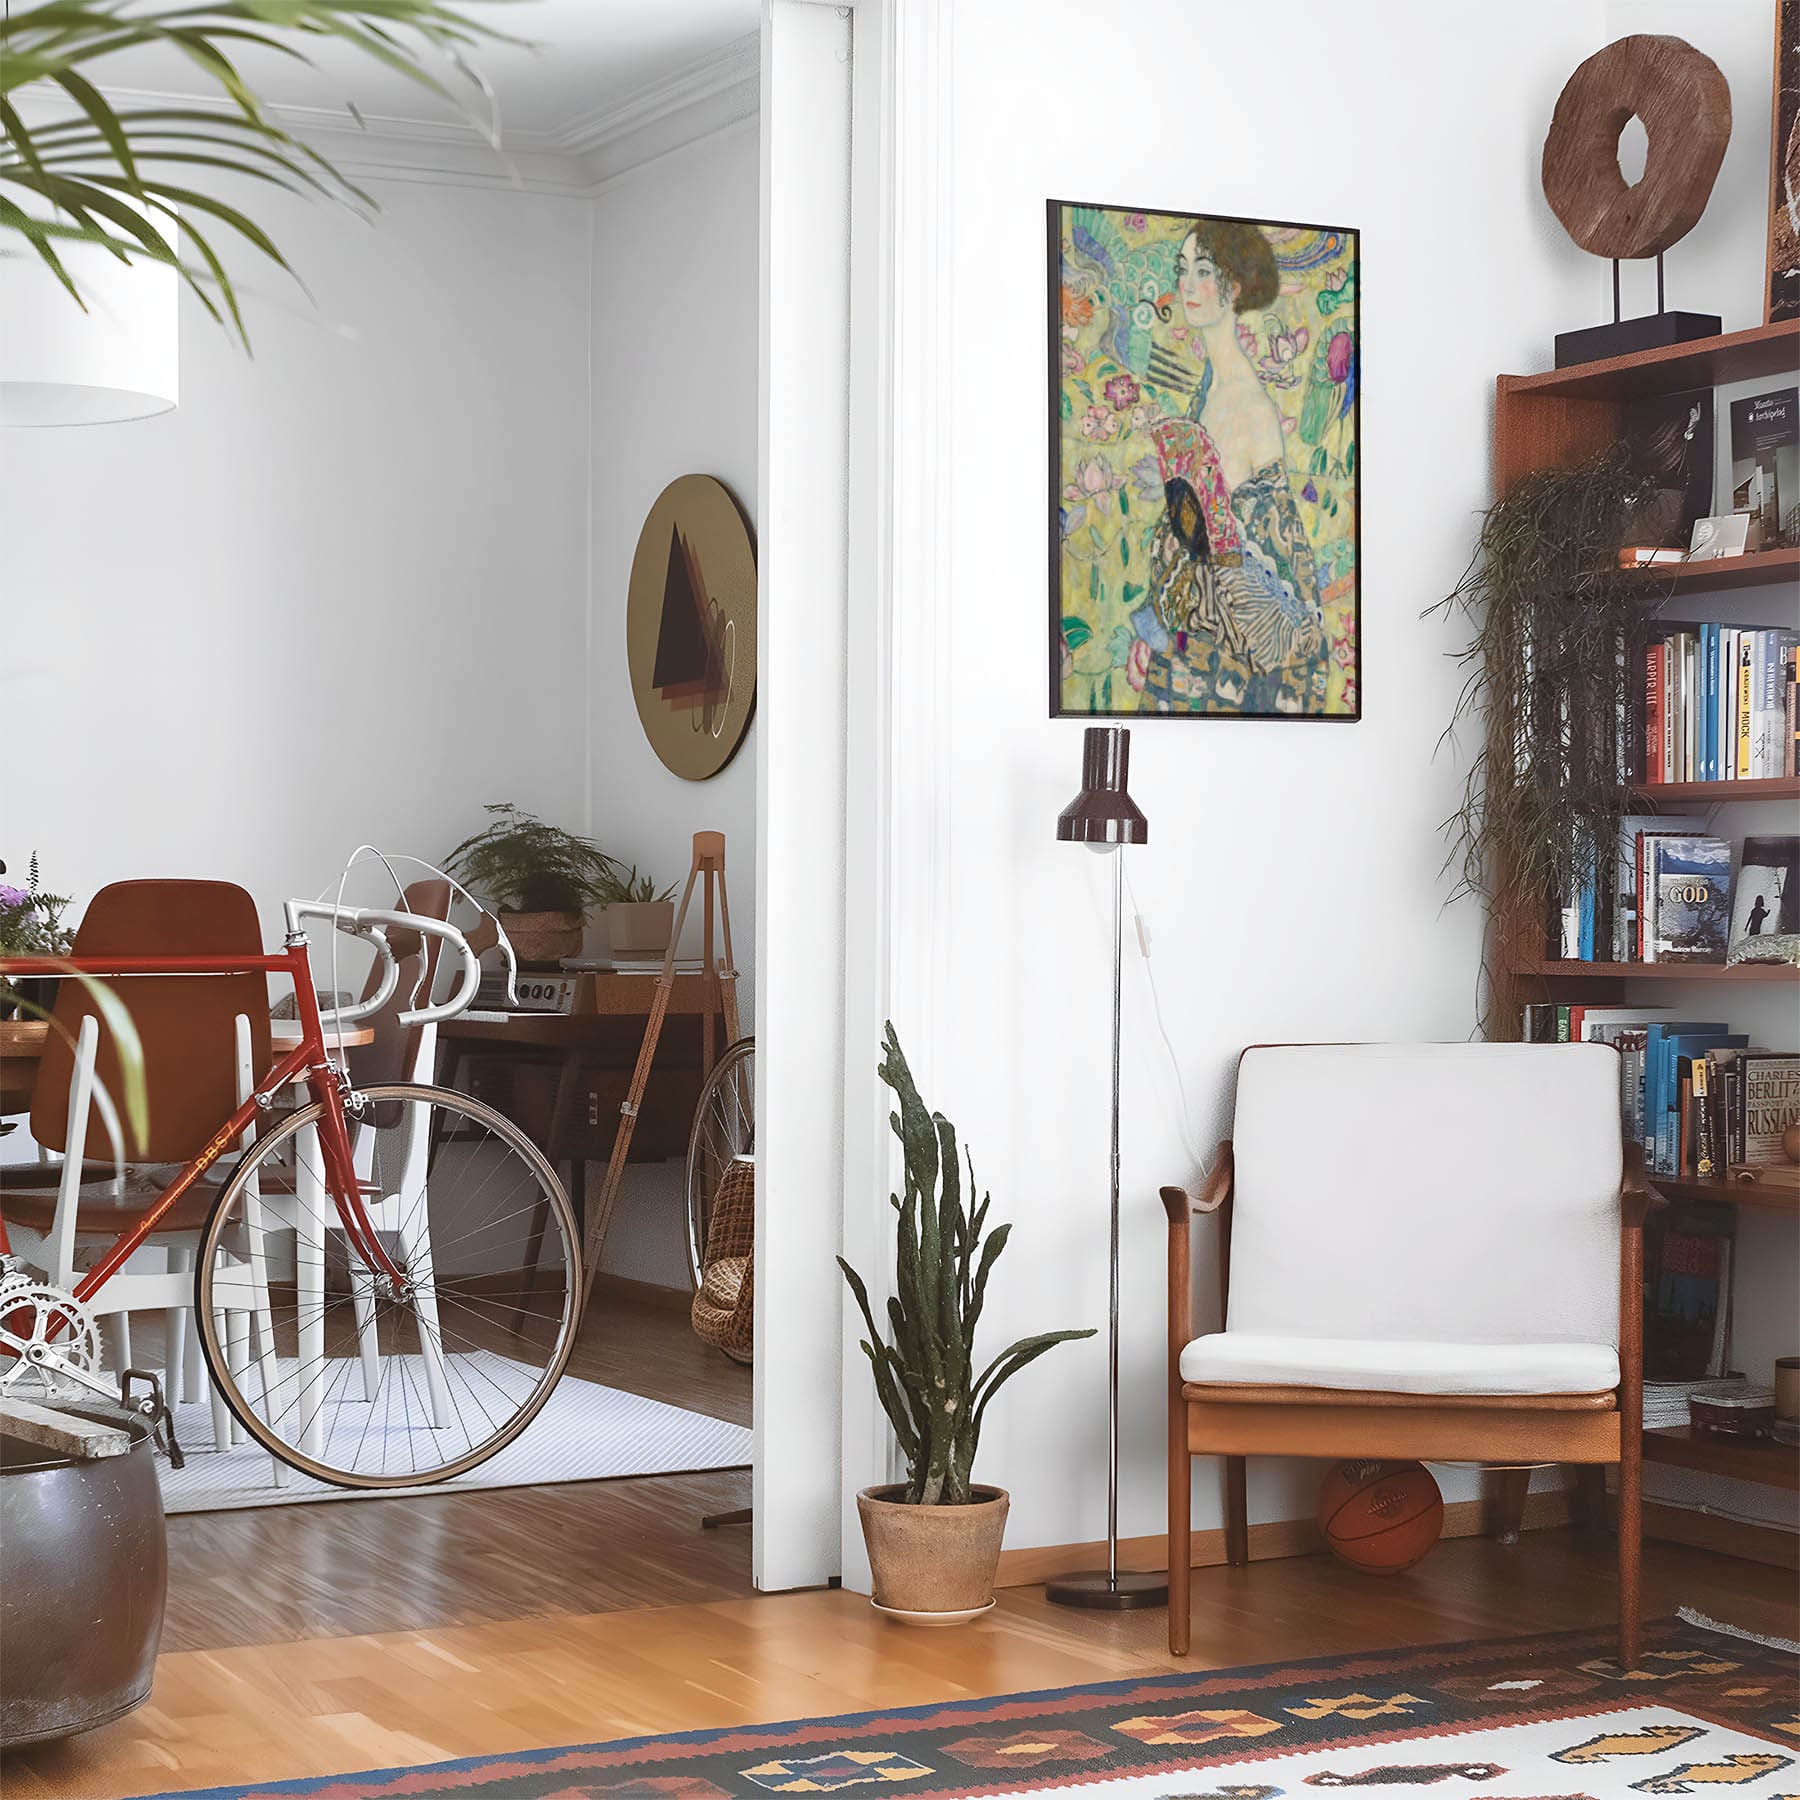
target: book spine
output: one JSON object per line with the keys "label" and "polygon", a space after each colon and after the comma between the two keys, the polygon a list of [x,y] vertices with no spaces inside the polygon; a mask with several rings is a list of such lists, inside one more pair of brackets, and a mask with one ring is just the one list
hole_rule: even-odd
{"label": "book spine", "polygon": [[1661,785],[1664,781],[1662,750],[1664,725],[1663,718],[1663,657],[1660,643],[1650,642],[1644,648],[1644,708],[1645,720],[1644,759],[1644,777],[1646,785]]}
{"label": "book spine", "polygon": [[1570,1008],[1566,1005],[1558,1005],[1556,1009],[1555,1035],[1554,1041],[1559,1044],[1570,1043]]}
{"label": "book spine", "polygon": [[1721,631],[1719,679],[1720,684],[1718,728],[1716,746],[1719,780],[1729,780],[1735,777],[1736,700],[1737,628],[1726,626]]}
{"label": "book spine", "polygon": [[1674,1170],[1678,1177],[1688,1178],[1694,1169],[1695,1136],[1693,1126],[1694,1084],[1690,1064],[1688,1073],[1680,1074],[1677,1085],[1677,1104],[1674,1123]]}
{"label": "book spine", "polygon": [[1711,1094],[1710,1057],[1698,1057],[1693,1060],[1691,1076],[1695,1106],[1695,1173],[1699,1179],[1711,1179],[1717,1171],[1710,1100]]}
{"label": "book spine", "polygon": [[1785,706],[1784,775],[1790,779],[1800,773],[1800,715],[1800,646],[1790,651]]}
{"label": "book spine", "polygon": [[1662,689],[1664,722],[1664,738],[1662,754],[1663,781],[1668,784],[1676,779],[1675,767],[1676,719],[1677,706],[1676,681],[1678,661],[1673,640],[1665,637],[1661,646],[1663,677]]}
{"label": "book spine", "polygon": [[1754,632],[1740,632],[1737,678],[1737,732],[1734,773],[1737,778],[1748,778],[1750,774],[1751,738],[1751,669]]}
{"label": "book spine", "polygon": [[1700,747],[1699,779],[1709,781],[1718,779],[1714,754],[1717,725],[1719,627],[1715,624],[1706,624],[1702,632],[1703,681],[1699,739]]}

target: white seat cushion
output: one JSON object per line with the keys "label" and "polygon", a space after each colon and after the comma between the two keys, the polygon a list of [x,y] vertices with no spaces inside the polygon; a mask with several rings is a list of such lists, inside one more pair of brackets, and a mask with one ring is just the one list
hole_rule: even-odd
{"label": "white seat cushion", "polygon": [[1611,1345],[1585,1342],[1528,1342],[1488,1343],[1299,1337],[1229,1331],[1196,1338],[1186,1346],[1179,1361],[1184,1382],[1287,1385],[1404,1393],[1455,1395],[1586,1394],[1614,1390],[1620,1381],[1619,1355]]}

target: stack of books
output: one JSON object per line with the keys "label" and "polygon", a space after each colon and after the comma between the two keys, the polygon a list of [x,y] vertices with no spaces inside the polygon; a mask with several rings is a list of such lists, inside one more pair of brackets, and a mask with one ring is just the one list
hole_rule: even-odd
{"label": "stack of books", "polygon": [[1796,774],[1796,707],[1800,686],[1800,632],[1702,623],[1677,627],[1643,647],[1639,777],[1645,785],[1791,777]]}
{"label": "stack of books", "polygon": [[1548,922],[1546,952],[1552,959],[1600,962],[1683,962],[1718,965],[1747,939],[1800,930],[1800,836],[1749,838],[1738,852],[1729,841],[1708,834],[1702,818],[1679,814],[1627,815],[1621,822],[1615,865],[1607,881],[1590,874],[1573,883]]}
{"label": "stack of books", "polygon": [[1527,1042],[1607,1042],[1620,1053],[1621,1115],[1625,1134],[1642,1145],[1650,1174],[1689,1179],[1723,1179],[1733,1168],[1785,1168],[1782,1133],[1800,1119],[1800,1052],[1764,1050],[1724,1022],[1675,1019],[1668,1008],[1574,1004],[1527,1006],[1524,1021]]}

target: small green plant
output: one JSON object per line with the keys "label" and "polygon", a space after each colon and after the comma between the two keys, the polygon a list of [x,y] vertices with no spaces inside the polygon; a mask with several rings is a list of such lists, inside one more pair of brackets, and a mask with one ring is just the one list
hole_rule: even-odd
{"label": "small green plant", "polygon": [[1003,1383],[1057,1343],[1094,1336],[1092,1329],[1056,1331],[1018,1340],[975,1375],[973,1344],[991,1271],[1010,1235],[1010,1222],[983,1236],[991,1195],[969,1208],[975,1185],[971,1159],[965,1191],[954,1126],[923,1104],[890,1021],[878,1073],[899,1099],[890,1123],[904,1150],[905,1196],[890,1195],[897,1221],[896,1294],[886,1303],[892,1342],[882,1340],[863,1280],[842,1257],[836,1258],[862,1312],[869,1334],[861,1346],[871,1364],[877,1391],[908,1465],[905,1502],[925,1505],[970,1504],[972,1469],[986,1407]]}
{"label": "small green plant", "polygon": [[520,912],[580,912],[611,897],[610,885],[616,878],[616,864],[590,840],[551,825],[507,802],[486,805],[489,823],[453,849],[446,860],[447,869],[470,888],[502,906]]}
{"label": "small green plant", "polygon": [[626,904],[664,902],[672,899],[676,890],[674,884],[658,892],[653,879],[647,875],[640,875],[635,864],[625,870],[609,858],[610,869],[601,898],[605,904]]}

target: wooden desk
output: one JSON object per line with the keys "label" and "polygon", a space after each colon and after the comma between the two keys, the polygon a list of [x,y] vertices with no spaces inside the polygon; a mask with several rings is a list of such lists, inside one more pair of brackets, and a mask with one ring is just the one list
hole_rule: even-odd
{"label": "wooden desk", "polygon": [[[656,988],[655,975],[591,973],[588,984],[592,1010],[566,1014],[473,1012],[440,1025],[439,1082],[486,1101],[526,1131],[552,1161],[567,1168],[568,1189],[586,1234],[589,1221],[586,1164],[609,1160]],[[627,1159],[644,1164],[684,1156],[702,1082],[726,1044],[719,981],[695,970],[675,975],[664,1025]]]}

